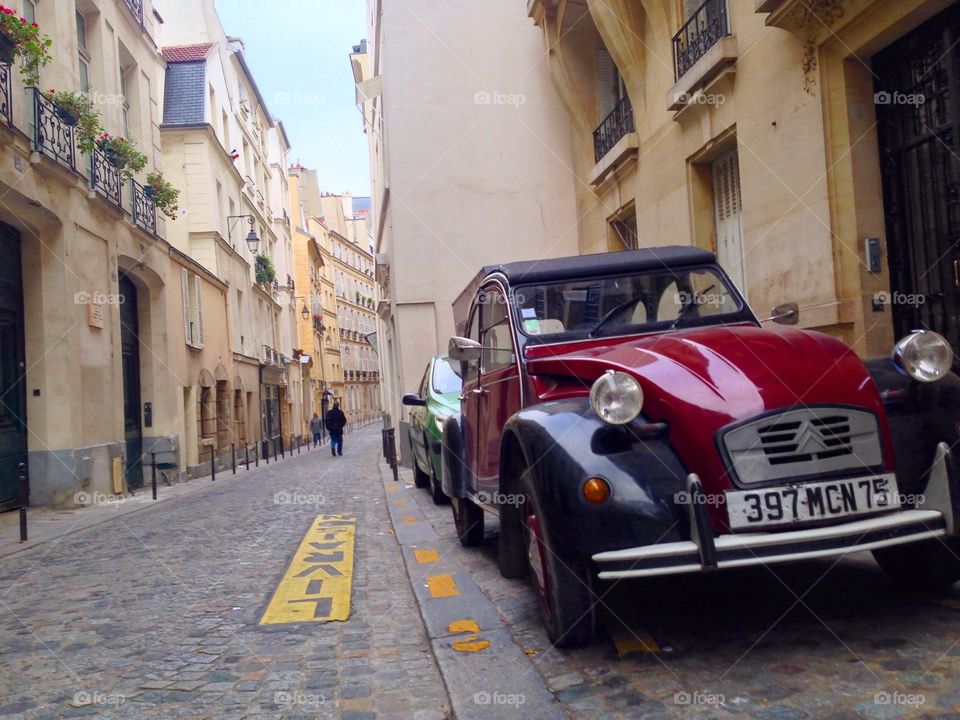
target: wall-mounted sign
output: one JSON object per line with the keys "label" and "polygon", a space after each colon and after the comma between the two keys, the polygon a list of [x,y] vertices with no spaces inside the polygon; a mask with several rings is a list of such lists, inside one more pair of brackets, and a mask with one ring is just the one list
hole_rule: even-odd
{"label": "wall-mounted sign", "polygon": [[95,328],[102,329],[104,328],[104,313],[103,304],[90,299],[87,305],[88,325]]}

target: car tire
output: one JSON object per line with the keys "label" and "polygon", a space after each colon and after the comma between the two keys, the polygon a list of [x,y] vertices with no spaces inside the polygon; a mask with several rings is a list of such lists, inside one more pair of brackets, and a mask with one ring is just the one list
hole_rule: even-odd
{"label": "car tire", "polygon": [[413,466],[414,474],[414,483],[416,488],[425,488],[429,486],[430,482],[430,476],[422,471],[419,466],[419,463],[414,452]]}
{"label": "car tire", "polygon": [[538,596],[541,615],[550,642],[557,647],[579,647],[587,645],[593,640],[596,624],[596,607],[598,601],[593,591],[592,577],[585,559],[561,558],[551,549],[550,534],[533,487],[531,472],[526,469],[521,480],[521,487],[525,500],[522,510],[522,527],[532,583]]}
{"label": "car tire", "polygon": [[468,547],[476,546],[482,543],[484,536],[484,519],[483,510],[467,498],[451,498],[451,502],[455,524],[459,540],[463,546]]}
{"label": "car tire", "polygon": [[429,441],[425,434],[424,439],[424,447],[427,448],[427,459],[429,468],[428,477],[428,484],[430,489],[432,500],[435,505],[441,505],[446,504],[448,498],[442,489],[442,486],[434,470],[434,462],[429,449],[430,447]]}
{"label": "car tire", "polygon": [[500,512],[500,532],[498,540],[498,553],[497,558],[498,566],[501,576],[507,579],[524,579],[529,573],[529,568],[524,537],[521,508],[517,506],[502,506]]}
{"label": "car tire", "polygon": [[960,580],[960,538],[946,538],[884,548],[872,551],[874,558],[887,575],[902,584],[927,590],[941,590],[947,588]]}

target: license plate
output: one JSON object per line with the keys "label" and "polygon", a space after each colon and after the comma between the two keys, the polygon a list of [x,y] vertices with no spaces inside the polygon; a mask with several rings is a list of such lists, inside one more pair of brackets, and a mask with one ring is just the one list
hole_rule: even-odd
{"label": "license plate", "polygon": [[763,528],[862,515],[900,507],[898,488],[894,474],[812,483],[795,484],[748,491],[729,492],[725,495],[731,529]]}

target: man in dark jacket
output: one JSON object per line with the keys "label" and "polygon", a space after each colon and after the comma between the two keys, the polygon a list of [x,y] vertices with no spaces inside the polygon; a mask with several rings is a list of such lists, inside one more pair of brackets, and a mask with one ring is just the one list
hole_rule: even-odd
{"label": "man in dark jacket", "polygon": [[343,432],[347,421],[346,417],[340,408],[339,402],[334,402],[333,406],[327,413],[325,419],[326,428],[331,438],[331,449],[334,456],[343,456]]}

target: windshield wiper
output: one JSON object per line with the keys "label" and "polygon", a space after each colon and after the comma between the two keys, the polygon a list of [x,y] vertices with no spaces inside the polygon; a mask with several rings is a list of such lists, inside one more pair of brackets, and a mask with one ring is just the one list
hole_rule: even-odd
{"label": "windshield wiper", "polygon": [[593,338],[600,329],[611,319],[618,313],[630,306],[634,305],[642,299],[642,296],[635,296],[615,306],[602,317],[593,327],[588,334],[588,337]]}
{"label": "windshield wiper", "polygon": [[689,293],[687,301],[680,310],[676,318],[669,328],[670,331],[675,330],[681,321],[691,309],[696,308],[700,305],[701,299],[713,290],[717,286],[714,284],[702,292]]}

